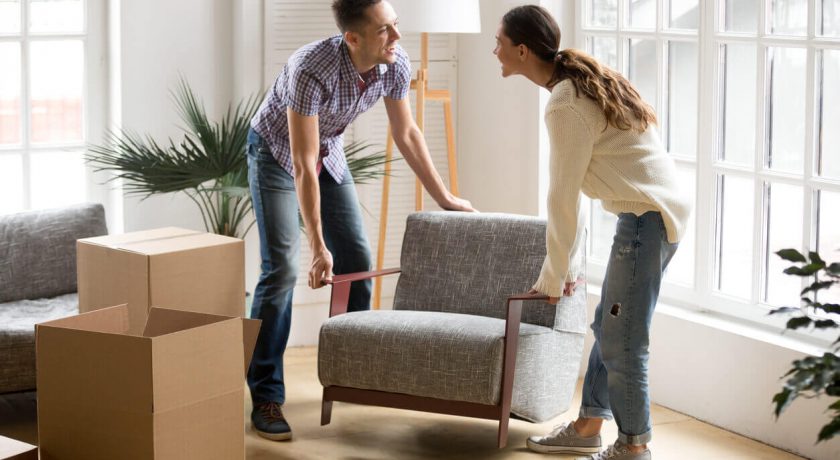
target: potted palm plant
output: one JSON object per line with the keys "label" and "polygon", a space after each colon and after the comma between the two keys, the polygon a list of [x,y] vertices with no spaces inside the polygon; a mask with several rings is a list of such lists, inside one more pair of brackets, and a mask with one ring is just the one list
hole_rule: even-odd
{"label": "potted palm plant", "polygon": [[[206,231],[243,239],[255,222],[250,218],[252,207],[248,185],[247,162],[245,151],[250,121],[259,106],[260,98],[252,97],[228,107],[221,121],[210,121],[204,107],[185,80],[181,79],[176,90],[172,94],[178,114],[185,124],[183,137],[177,142],[171,139],[162,145],[149,136],[143,136],[124,130],[107,133],[104,144],[91,146],[84,158],[97,171],[109,171],[113,173],[111,180],[122,179],[126,193],[146,197],[157,194],[183,192],[199,207]],[[349,170],[357,184],[365,183],[384,175],[383,166],[387,161],[383,152],[364,154],[370,145],[357,142],[349,145],[345,149]]]}

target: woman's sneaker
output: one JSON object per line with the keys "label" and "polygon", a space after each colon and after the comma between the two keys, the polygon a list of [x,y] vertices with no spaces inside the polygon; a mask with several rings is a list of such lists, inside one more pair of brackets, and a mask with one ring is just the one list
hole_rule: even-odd
{"label": "woman's sneaker", "polygon": [[589,437],[582,437],[575,430],[572,422],[567,422],[556,427],[548,434],[544,436],[532,436],[527,439],[526,444],[529,449],[533,451],[542,453],[587,454],[597,454],[600,450],[602,443],[601,438],[599,434]]}
{"label": "woman's sneaker", "polygon": [[646,449],[644,451],[636,453],[630,451],[628,447],[620,442],[618,440],[615,444],[609,447],[604,451],[590,457],[591,460],[651,460],[651,454],[650,450]]}

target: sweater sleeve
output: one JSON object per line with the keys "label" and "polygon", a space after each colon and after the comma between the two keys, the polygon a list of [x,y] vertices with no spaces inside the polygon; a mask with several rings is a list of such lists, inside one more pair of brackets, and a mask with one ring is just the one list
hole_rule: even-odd
{"label": "sweater sleeve", "polygon": [[591,159],[594,140],[589,127],[579,113],[571,105],[563,105],[548,112],[545,117],[550,144],[549,177],[549,186],[547,202],[546,256],[538,279],[533,288],[540,293],[554,297],[561,297],[565,281],[574,281],[583,267],[571,267],[573,259],[583,259],[575,256],[581,249],[581,243],[585,238],[584,226],[580,216],[581,190],[583,181]]}

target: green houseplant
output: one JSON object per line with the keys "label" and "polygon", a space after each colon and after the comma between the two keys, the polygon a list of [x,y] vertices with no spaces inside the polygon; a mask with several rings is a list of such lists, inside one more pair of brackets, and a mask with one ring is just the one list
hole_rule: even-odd
{"label": "green houseplant", "polygon": [[[84,158],[97,171],[110,171],[114,174],[111,180],[122,179],[126,193],[146,198],[152,195],[179,192],[184,192],[200,209],[206,231],[242,239],[252,227],[255,221],[249,219],[252,207],[248,185],[248,172],[245,151],[250,121],[259,106],[260,98],[252,97],[228,107],[220,121],[210,121],[203,105],[185,80],[181,79],[172,97],[181,120],[185,123],[184,134],[180,141],[170,139],[163,145],[149,136],[141,136],[125,130],[107,133],[104,144],[91,146]],[[377,179],[384,174],[382,167],[387,161],[383,152],[363,154],[371,145],[355,142],[345,148],[349,171],[358,185]]]}
{"label": "green houseplant", "polygon": [[[819,292],[829,289],[840,281],[840,263],[826,263],[817,252],[809,252],[808,257],[793,249],[785,249],[775,253],[782,258],[795,264],[783,271],[790,275],[813,278],[813,282],[801,292],[802,305],[798,307],[784,307],[773,310],[769,314],[792,314],[792,318],[786,323],[786,328],[793,330],[810,327],[816,329],[834,329],[840,326],[837,320],[840,309],[840,305],[820,302]],[[773,397],[776,418],[798,397],[813,398],[823,395],[834,397],[840,396],[840,337],[821,356],[811,356],[792,362],[792,368],[781,378],[787,378],[781,391]],[[840,434],[840,400],[835,400],[827,409],[832,418],[819,432],[817,442],[826,441]]]}

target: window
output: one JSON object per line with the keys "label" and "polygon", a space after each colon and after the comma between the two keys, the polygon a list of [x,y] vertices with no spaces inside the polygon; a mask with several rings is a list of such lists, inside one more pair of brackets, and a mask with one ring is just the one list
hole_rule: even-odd
{"label": "window", "polygon": [[[838,260],[840,242],[840,120],[840,0],[579,0],[578,45],[628,77],[657,112],[662,142],[677,163],[681,182],[695,199],[695,208],[688,232],[666,276],[663,296],[673,302],[765,322],[768,307],[799,304],[798,290],[807,282],[781,273],[786,264],[772,253],[784,247],[816,248],[829,260]],[[591,256],[594,265],[603,267],[608,257],[615,219],[593,202]],[[836,302],[840,295],[829,293]]]}
{"label": "window", "polygon": [[104,98],[101,94],[90,94],[91,90],[102,85],[92,85],[100,76],[96,62],[101,53],[102,40],[92,40],[92,34],[102,33],[98,14],[100,0],[0,0],[0,86],[0,197],[0,214],[35,208],[55,207],[92,199],[82,155],[94,127],[101,129],[102,110],[96,109]]}

